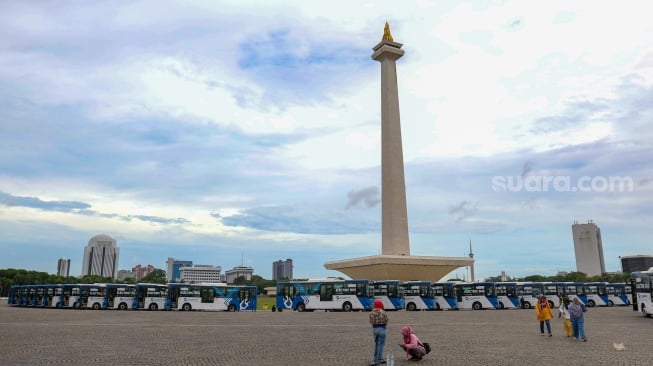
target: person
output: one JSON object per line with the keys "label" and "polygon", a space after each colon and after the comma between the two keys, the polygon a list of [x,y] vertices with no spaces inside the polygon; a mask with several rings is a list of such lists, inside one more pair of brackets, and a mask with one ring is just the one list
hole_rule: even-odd
{"label": "person", "polygon": [[401,333],[403,337],[403,344],[400,344],[400,347],[406,351],[407,357],[412,357],[408,360],[420,361],[426,354],[426,350],[420,340],[413,331],[412,327],[408,326],[403,326]]}
{"label": "person", "polygon": [[572,339],[576,340],[580,339],[581,341],[586,342],[587,341],[584,328],[584,313],[586,310],[585,304],[581,303],[578,297],[574,297],[572,302],[568,308],[570,316],[571,323],[573,331]]}
{"label": "person", "polygon": [[559,312],[560,314],[563,319],[563,326],[567,337],[571,337],[572,335],[572,327],[570,318],[570,314],[568,310],[568,306],[569,302],[567,297],[563,297],[563,301],[561,301],[561,304],[559,308]]}
{"label": "person", "polygon": [[374,342],[375,342],[374,355],[373,361],[369,366],[378,365],[385,363],[382,356],[386,337],[388,318],[387,314],[384,309],[383,302],[378,299],[374,301],[373,309],[369,316],[369,321],[372,326]]}
{"label": "person", "polygon": [[541,335],[544,336],[544,325],[546,324],[548,335],[550,338],[552,335],[550,321],[553,317],[547,298],[543,295],[541,295],[535,307],[535,311],[537,315],[537,318],[540,324]]}

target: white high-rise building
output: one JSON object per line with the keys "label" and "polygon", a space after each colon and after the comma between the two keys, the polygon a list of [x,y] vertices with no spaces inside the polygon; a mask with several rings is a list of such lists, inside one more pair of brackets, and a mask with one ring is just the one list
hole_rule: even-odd
{"label": "white high-rise building", "polygon": [[70,261],[70,259],[68,259],[62,258],[58,260],[57,272],[57,276],[65,277],[69,277]]}
{"label": "white high-rise building", "polygon": [[116,240],[109,236],[104,234],[100,234],[91,238],[84,250],[84,254],[82,266],[82,276],[87,275],[96,275],[106,277],[116,278],[118,271],[119,249]]}
{"label": "white high-rise building", "polygon": [[600,230],[597,225],[590,220],[585,224],[580,224],[576,221],[572,226],[572,230],[577,270],[578,272],[582,272],[590,276],[596,276],[601,275],[606,272],[603,252],[601,235]]}

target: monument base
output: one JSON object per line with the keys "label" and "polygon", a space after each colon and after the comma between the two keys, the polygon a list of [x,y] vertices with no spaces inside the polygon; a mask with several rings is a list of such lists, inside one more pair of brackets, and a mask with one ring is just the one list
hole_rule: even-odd
{"label": "monument base", "polygon": [[473,265],[474,259],[463,257],[412,256],[390,255],[379,255],[373,256],[355,258],[323,263],[326,269],[335,270],[339,271],[353,279],[388,280],[399,280],[404,281],[417,280],[440,281],[449,273],[458,268]]}

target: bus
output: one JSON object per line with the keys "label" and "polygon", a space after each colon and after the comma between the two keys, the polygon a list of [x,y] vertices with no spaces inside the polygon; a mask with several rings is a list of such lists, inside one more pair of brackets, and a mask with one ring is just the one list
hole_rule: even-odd
{"label": "bus", "polygon": [[244,286],[228,285],[224,283],[204,284],[196,284],[174,283],[168,285],[168,297],[166,301],[167,309],[181,310],[186,311],[196,310],[217,311],[233,311],[256,310],[257,286]]}
{"label": "bus", "polygon": [[140,283],[135,285],[135,295],[132,302],[132,309],[137,310],[145,309],[153,311],[160,310],[165,310],[171,307],[167,306],[168,292],[168,285],[162,284]]}
{"label": "bus", "polygon": [[475,310],[488,309],[496,309],[498,306],[498,300],[496,295],[494,282],[477,282],[471,283],[467,282],[465,283],[458,283],[455,285],[458,308],[461,309],[471,309]]}
{"label": "bus", "polygon": [[106,284],[82,284],[74,287],[70,300],[74,309],[86,309],[90,308],[96,310],[102,309],[106,294]]}
{"label": "bus", "polygon": [[132,305],[135,298],[136,286],[131,284],[112,284],[105,284],[105,296],[101,309],[109,309],[128,310]]}
{"label": "bus", "polygon": [[606,291],[606,282],[589,282],[584,284],[584,289],[586,300],[586,304],[588,307],[601,306],[608,306],[608,295]]}
{"label": "bus", "polygon": [[623,283],[607,283],[606,286],[606,291],[608,298],[608,306],[611,307],[615,305],[622,306],[626,306],[631,304],[630,296],[632,295],[630,286]]}
{"label": "bus", "polygon": [[371,282],[373,290],[374,299],[382,301],[385,310],[397,310],[404,309],[405,303],[401,289],[401,282],[397,280],[386,280],[384,281],[375,281]]}
{"label": "bus", "polygon": [[53,304],[56,308],[72,308],[76,303],[79,296],[80,290],[80,285],[76,284],[64,284],[60,286],[55,288],[55,293],[52,300]]}
{"label": "bus", "polygon": [[13,306],[19,306],[22,300],[22,295],[24,287],[20,285],[13,285],[12,287],[11,285],[8,295],[8,305]]}
{"label": "bus", "polygon": [[517,282],[515,289],[516,291],[516,295],[519,299],[520,307],[524,309],[530,309],[535,307],[539,297],[543,294],[544,290],[544,284],[540,282]]}
{"label": "bus", "polygon": [[517,283],[515,282],[495,282],[495,290],[497,298],[498,309],[517,309],[521,308],[521,303],[516,291]]}
{"label": "bus", "polygon": [[435,310],[458,310],[457,303],[455,292],[455,282],[433,282],[431,286],[435,303]]}
{"label": "bus", "polygon": [[558,282],[543,282],[543,293],[547,299],[549,303],[550,309],[555,309],[559,308],[560,304],[561,304],[562,298],[565,294],[563,289]]}
{"label": "bus", "polygon": [[373,287],[369,280],[362,279],[354,280],[332,279],[327,279],[323,280],[293,281],[277,282],[276,308],[280,310],[287,309],[299,311],[328,310],[335,311],[372,310],[374,299]]}
{"label": "bus", "polygon": [[[587,304],[587,298],[585,295],[585,288],[584,283],[580,282],[563,282],[558,284],[559,292],[560,290],[563,295],[568,297],[571,302],[574,298],[578,298],[582,304]],[[554,306],[559,307],[559,303]]]}
{"label": "bus", "polygon": [[402,290],[405,303],[405,308],[407,311],[428,310],[436,310],[436,303],[430,281],[408,281],[402,283]]}
{"label": "bus", "polygon": [[[647,271],[637,271],[631,273],[631,281],[633,285],[633,302],[638,308],[644,317],[650,317],[653,313],[653,267]],[[634,311],[638,309],[634,307]]]}

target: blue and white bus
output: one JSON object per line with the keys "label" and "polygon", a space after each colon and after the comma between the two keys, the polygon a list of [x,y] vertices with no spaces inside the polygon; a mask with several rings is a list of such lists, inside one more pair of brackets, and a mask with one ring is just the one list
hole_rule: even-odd
{"label": "blue and white bus", "polygon": [[431,287],[435,303],[435,310],[458,310],[457,303],[455,292],[455,282],[431,282]]}
{"label": "blue and white bus", "polygon": [[458,309],[471,309],[475,310],[488,309],[494,309],[498,308],[498,300],[496,295],[494,282],[476,282],[472,283],[467,282],[463,283],[458,283],[454,286],[456,290]]}
{"label": "blue and white bus", "polygon": [[405,304],[405,308],[407,311],[430,310],[436,310],[437,308],[430,281],[408,281],[401,284]]}
{"label": "blue and white bus", "polygon": [[647,271],[637,271],[631,273],[631,279],[633,286],[633,304],[636,304],[643,316],[650,317],[653,313],[653,267]]}
{"label": "blue and white bus", "polygon": [[[580,282],[565,282],[561,283],[558,283],[558,288],[562,290],[563,295],[568,297],[571,302],[574,298],[578,298],[581,303],[587,304],[587,298],[585,295],[585,288],[584,283]],[[559,301],[557,305],[556,303],[552,308],[559,307]]]}
{"label": "blue and white bus", "polygon": [[168,295],[168,285],[164,284],[139,283],[135,285],[135,295],[132,304],[132,309],[137,310],[145,309],[153,311],[160,310],[165,310],[170,308],[170,306],[166,306]]}
{"label": "blue and white bus", "polygon": [[607,283],[606,286],[606,292],[608,296],[608,306],[611,307],[615,305],[620,306],[626,306],[631,304],[631,287],[623,283]]}
{"label": "blue and white bus", "polygon": [[22,300],[22,295],[24,287],[20,285],[13,285],[12,287],[11,285],[8,295],[8,305],[13,306],[19,306]]}
{"label": "blue and white bus", "polygon": [[535,307],[539,297],[543,294],[544,290],[544,284],[541,282],[518,282],[516,285],[516,294],[519,300],[520,307],[524,309],[530,309]]}
{"label": "blue and white bus", "polygon": [[102,309],[111,309],[126,310],[130,308],[134,302],[136,290],[136,286],[131,284],[117,284],[111,283],[106,285],[105,296],[102,305]]}
{"label": "blue and white bus", "polygon": [[608,295],[606,291],[606,282],[589,282],[584,284],[584,289],[586,300],[586,304],[588,307],[601,306],[608,306]]}
{"label": "blue and white bus", "polygon": [[374,300],[373,287],[369,280],[360,279],[356,280],[327,279],[323,280],[293,281],[277,282],[276,308],[280,310],[287,309],[299,311],[327,310],[336,311],[371,310],[373,305]]}
{"label": "blue and white bus", "polygon": [[[73,288],[73,295],[71,295],[71,300],[73,308],[78,309],[88,309],[99,310],[103,308],[105,302],[106,290],[106,284],[81,284]],[[78,294],[76,293],[75,289],[78,289]]]}
{"label": "blue and white bus", "polygon": [[518,297],[516,289],[518,283],[514,282],[495,282],[495,290],[497,298],[498,304],[498,309],[517,309],[521,308],[520,298]]}
{"label": "blue and white bus", "polygon": [[401,287],[401,282],[397,280],[387,280],[383,281],[372,281],[371,283],[375,300],[381,300],[385,310],[400,310],[404,309],[405,303]]}
{"label": "blue and white bus", "polygon": [[235,311],[256,310],[257,286],[232,286],[224,283],[206,284],[196,284],[174,283],[168,285],[168,294],[167,305],[169,309],[188,311],[194,310],[217,311]]}
{"label": "blue and white bus", "polygon": [[[563,289],[558,282],[543,282],[543,293],[547,299],[549,303],[550,309],[555,309],[559,308],[562,298],[565,294]],[[579,284],[582,285],[582,283]]]}

